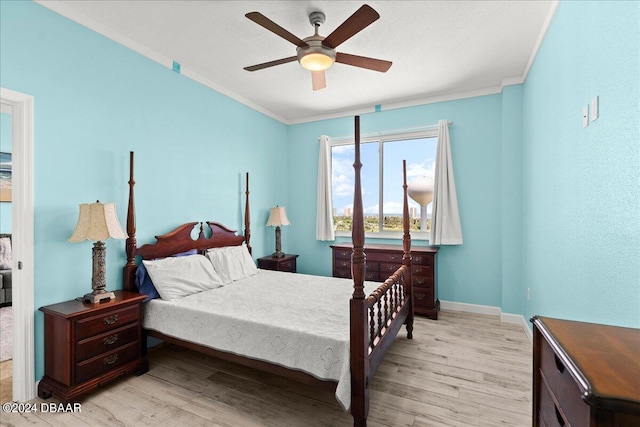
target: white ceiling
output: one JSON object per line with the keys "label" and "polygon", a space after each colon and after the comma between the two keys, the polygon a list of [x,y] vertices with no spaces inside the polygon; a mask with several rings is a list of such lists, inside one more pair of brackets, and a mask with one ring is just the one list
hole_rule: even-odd
{"label": "white ceiling", "polygon": [[246,18],[245,13],[257,11],[300,38],[312,35],[313,29],[308,20],[308,13],[319,10],[327,15],[319,34],[327,36],[365,2],[356,1],[186,1],[67,0],[37,2],[115,40],[169,67],[175,61],[181,64],[182,74],[288,124],[371,111],[378,105],[383,109],[498,92],[504,85],[522,83],[557,5],[556,0],[465,1],[367,1],[382,17],[338,47],[337,51],[392,61],[393,65],[386,74],[336,63],[326,73],[327,88],[312,92],[310,72],[293,62],[254,72],[246,72],[243,67],[295,55],[295,46]]}

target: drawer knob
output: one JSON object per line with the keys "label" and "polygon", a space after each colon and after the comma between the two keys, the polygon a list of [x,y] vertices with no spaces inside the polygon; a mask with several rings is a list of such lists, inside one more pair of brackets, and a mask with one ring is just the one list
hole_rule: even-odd
{"label": "drawer knob", "polygon": [[565,426],[565,422],[564,419],[559,411],[557,407],[555,407],[555,412],[557,420],[560,426]]}
{"label": "drawer knob", "polygon": [[421,263],[422,262],[422,258],[421,256],[417,256],[413,258],[413,261],[417,263]]}
{"label": "drawer knob", "polygon": [[565,367],[561,360],[559,359],[557,355],[554,354],[554,357],[557,370],[561,373],[563,373],[565,369]]}
{"label": "drawer knob", "polygon": [[106,345],[109,345],[114,344],[117,340],[118,342],[118,334],[114,334],[104,338],[103,342],[105,346]]}
{"label": "drawer knob", "polygon": [[415,296],[417,300],[423,300],[425,298],[425,294],[416,294]]}
{"label": "drawer knob", "polygon": [[104,317],[103,323],[106,325],[111,325],[118,321],[118,315],[116,314],[117,315],[112,315],[105,318]]}
{"label": "drawer knob", "polygon": [[107,365],[111,365],[115,363],[118,359],[118,354],[116,353],[109,356],[104,359],[104,364]]}

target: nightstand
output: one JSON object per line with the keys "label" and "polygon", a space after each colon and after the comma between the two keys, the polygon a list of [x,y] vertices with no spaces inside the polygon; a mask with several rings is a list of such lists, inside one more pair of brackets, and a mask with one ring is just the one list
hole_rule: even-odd
{"label": "nightstand", "polygon": [[81,396],[110,381],[131,373],[142,374],[148,370],[148,361],[142,347],[142,302],[146,296],[133,292],[115,291],[116,298],[99,304],[94,304],[73,300],[39,308],[44,314],[45,356],[45,374],[38,386],[38,396],[45,399],[52,395],[64,403],[75,401]]}
{"label": "nightstand", "polygon": [[300,255],[294,254],[285,254],[285,256],[281,258],[274,258],[270,256],[266,256],[258,259],[258,268],[264,269],[287,272],[291,272],[296,273],[297,268],[296,265],[296,258]]}

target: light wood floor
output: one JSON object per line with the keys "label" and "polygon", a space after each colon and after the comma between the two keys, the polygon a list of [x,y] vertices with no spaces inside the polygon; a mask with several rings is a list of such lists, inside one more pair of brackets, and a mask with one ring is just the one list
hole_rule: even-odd
{"label": "light wood floor", "polygon": [[[12,359],[0,362],[0,402],[6,402],[12,400],[12,383],[13,379],[12,374],[13,374],[12,369]],[[2,418],[0,415],[0,419]]]}
{"label": "light wood floor", "polygon": [[[531,426],[531,346],[521,326],[501,323],[497,317],[449,311],[443,311],[438,322],[417,317],[413,340],[407,340],[404,332],[394,343],[371,383],[369,426],[415,427],[440,426]],[[9,426],[34,425],[143,426],[171,425],[183,427],[196,426],[328,426],[348,426],[352,424],[352,417],[341,410],[332,393],[217,360],[172,346],[150,350],[150,371],[145,375],[123,379],[90,395],[83,402],[80,414],[1,414],[1,424]]]}

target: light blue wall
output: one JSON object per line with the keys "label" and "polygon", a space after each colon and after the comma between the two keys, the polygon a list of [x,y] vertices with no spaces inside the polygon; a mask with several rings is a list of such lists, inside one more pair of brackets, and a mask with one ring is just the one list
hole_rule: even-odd
{"label": "light blue wall", "polygon": [[[155,236],[187,221],[217,220],[233,228],[243,228],[244,171],[250,171],[252,179],[252,243],[258,256],[273,250],[273,231],[264,226],[272,202],[287,203],[286,178],[286,126],[190,80],[32,2],[2,2],[0,8],[0,86],[34,96],[35,228],[35,307],[75,298],[91,290],[91,243],[66,243],[77,221],[78,203],[100,201],[117,203],[120,222],[125,224],[128,189],[128,161],[130,149],[136,152],[136,190],[138,243],[151,242]],[[122,288],[121,269],[124,263],[124,241],[108,240],[107,245],[107,288]],[[43,375],[43,324],[41,312],[36,312],[36,379]]]}
{"label": "light blue wall", "polygon": [[[495,306],[501,306],[502,294],[501,182],[502,124],[502,95],[486,96],[361,115],[361,134],[436,124],[439,119],[453,120],[454,124],[449,128],[464,241],[462,246],[442,246],[438,254],[439,299],[445,300]],[[352,117],[289,126],[289,150],[293,160],[289,172],[291,203],[291,226],[288,250],[305,255],[299,258],[300,270],[312,274],[331,275],[331,253],[328,242],[315,241],[316,195],[317,170],[319,146],[318,137],[322,134],[336,137],[354,134]],[[412,244],[427,244],[415,240]]]}
{"label": "light blue wall", "polygon": [[505,87],[502,94],[502,136],[501,167],[501,218],[501,262],[502,274],[501,281],[502,301],[501,308],[504,313],[522,314],[523,310],[523,303],[526,293],[522,286],[522,214],[522,203],[523,199],[522,190],[523,134],[523,115],[522,111],[523,85]]}
{"label": "light blue wall", "polygon": [[[0,113],[0,152],[12,152],[12,141],[11,118],[10,114]],[[12,202],[0,202],[0,233],[11,233],[12,229]]]}
{"label": "light blue wall", "polygon": [[[640,2],[598,2],[561,2],[524,86],[524,178],[523,255],[524,287],[531,287],[531,300],[526,306],[525,316],[535,314],[640,328]],[[600,100],[600,118],[583,129],[581,117],[582,109],[597,94]]]}

